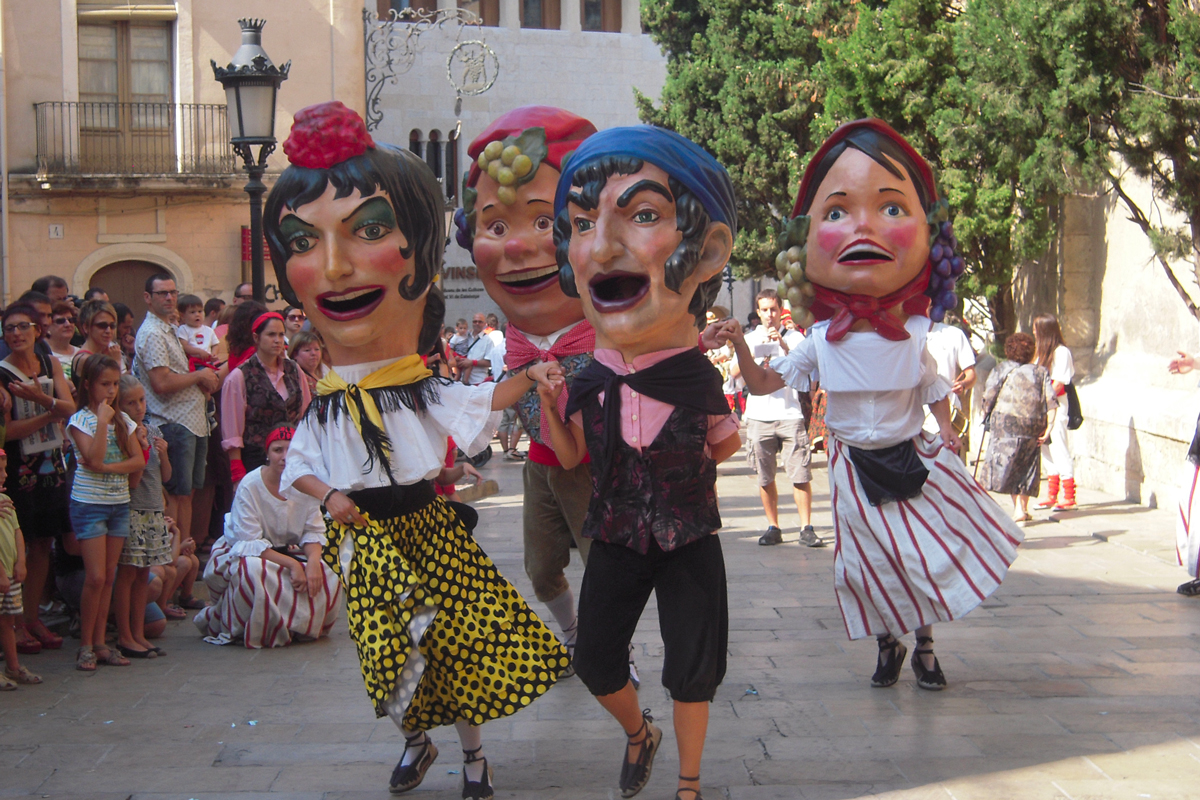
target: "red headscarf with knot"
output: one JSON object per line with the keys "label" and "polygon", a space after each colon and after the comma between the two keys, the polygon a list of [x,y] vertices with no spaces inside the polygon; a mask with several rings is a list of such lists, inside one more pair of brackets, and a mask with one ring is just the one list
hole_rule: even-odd
{"label": "red headscarf with knot", "polygon": [[597,128],[588,120],[562,109],[546,106],[525,106],[510,111],[497,119],[470,144],[467,153],[472,162],[467,181],[467,187],[475,187],[481,173],[477,159],[489,143],[518,136],[527,129],[539,127],[545,129],[548,154],[543,162],[561,172],[563,159],[571,153],[589,136],[597,132]]}
{"label": "red headscarf with knot", "polygon": [[[816,295],[808,308],[818,320],[832,319],[826,334],[826,340],[836,341],[842,338],[858,319],[867,319],[878,334],[896,342],[910,337],[903,324],[886,310],[900,303],[905,313],[927,316],[931,299],[923,294],[928,287],[931,265],[929,261],[914,279],[895,292],[880,298],[841,292],[814,284]],[[846,123],[838,127],[821,146],[806,167],[792,214],[793,218],[801,215],[806,196],[816,191],[814,168],[832,148],[853,133],[865,129],[870,129],[896,143],[915,164],[919,179],[930,198],[937,199],[937,191],[932,168],[902,136],[881,119],[867,118]]]}

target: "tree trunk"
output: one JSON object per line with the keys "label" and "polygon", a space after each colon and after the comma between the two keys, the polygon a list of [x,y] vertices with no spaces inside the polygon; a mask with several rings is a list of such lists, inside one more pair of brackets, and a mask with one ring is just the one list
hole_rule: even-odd
{"label": "tree trunk", "polygon": [[1002,352],[1004,344],[1008,336],[1016,330],[1016,318],[1015,305],[1012,287],[1011,283],[999,287],[995,295],[988,299],[988,305],[997,349]]}

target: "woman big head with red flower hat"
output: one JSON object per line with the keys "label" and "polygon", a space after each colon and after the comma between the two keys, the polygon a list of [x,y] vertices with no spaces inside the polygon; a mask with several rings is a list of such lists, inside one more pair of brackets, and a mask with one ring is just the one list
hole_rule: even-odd
{"label": "woman big head with red flower hat", "polygon": [[335,100],[298,111],[284,150],[291,163],[270,193],[264,209],[264,229],[282,295],[291,305],[304,307],[314,327],[322,334],[335,365],[393,359],[428,350],[439,335],[445,302],[435,281],[441,267],[446,234],[441,187],[429,167],[411,152],[373,142],[358,114]]}

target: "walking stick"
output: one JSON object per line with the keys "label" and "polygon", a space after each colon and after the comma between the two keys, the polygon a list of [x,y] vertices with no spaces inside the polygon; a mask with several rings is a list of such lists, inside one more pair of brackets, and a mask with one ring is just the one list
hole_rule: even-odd
{"label": "walking stick", "polygon": [[983,447],[988,431],[986,426],[981,426],[980,441],[976,459],[973,471],[973,477],[977,479],[977,474],[979,465],[981,458]]}

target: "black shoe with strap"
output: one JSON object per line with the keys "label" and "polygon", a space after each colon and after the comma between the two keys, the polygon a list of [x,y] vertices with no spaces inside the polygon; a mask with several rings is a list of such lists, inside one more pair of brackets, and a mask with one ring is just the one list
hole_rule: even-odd
{"label": "black shoe with strap", "polygon": [[[494,797],[494,791],[491,780],[492,774],[487,759],[478,755],[482,747],[471,750],[464,750],[464,764],[462,798],[466,800],[487,800]],[[483,772],[480,781],[472,781],[468,779],[466,765],[475,763],[483,760]]]}
{"label": "black shoe with strap", "polygon": [[405,746],[406,753],[409,749],[422,748],[420,755],[413,761],[407,765],[403,764],[403,759],[396,765],[389,782],[389,791],[394,794],[404,793],[419,786],[438,754],[438,751],[426,732],[418,736],[414,736],[407,740]]}
{"label": "black shoe with strap", "polygon": [[630,744],[639,747],[637,757],[634,762],[629,762],[627,748],[622,760],[619,786],[622,798],[631,798],[643,789],[650,779],[653,764],[662,736],[662,730],[651,724],[653,719],[648,708],[642,711],[642,724],[638,731],[631,736],[627,735]]}
{"label": "black shoe with strap", "polygon": [[[701,793],[699,789],[693,789],[689,787],[677,788],[675,796],[675,800],[703,800]],[[689,777],[679,775],[678,778],[680,781],[699,782],[701,776]],[[685,792],[690,793],[690,797],[685,797],[681,794]]]}
{"label": "black shoe with strap", "polygon": [[913,650],[912,666],[917,679],[917,684],[920,688],[932,691],[939,691],[947,687],[947,681],[935,656],[933,669],[926,669],[920,655],[927,654],[933,654],[933,648],[921,649],[921,645],[933,645],[933,637],[927,637],[917,636],[917,647]]}
{"label": "black shoe with strap", "polygon": [[1178,586],[1176,592],[1184,596],[1191,597],[1200,596],[1200,579],[1196,579]]}
{"label": "black shoe with strap", "polygon": [[879,661],[877,668],[871,680],[871,685],[876,688],[885,688],[894,685],[898,680],[907,651],[906,646],[899,640],[889,635],[877,638],[879,654],[888,653],[886,659]]}

